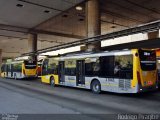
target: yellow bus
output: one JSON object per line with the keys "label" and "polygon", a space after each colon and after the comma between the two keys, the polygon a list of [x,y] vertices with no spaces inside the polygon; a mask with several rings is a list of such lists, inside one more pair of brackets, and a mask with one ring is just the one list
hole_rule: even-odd
{"label": "yellow bus", "polygon": [[47,83],[53,85],[53,87],[56,83],[56,85],[59,84],[58,79],[58,64],[59,58],[55,57],[51,58],[45,58],[42,62],[42,72],[41,79],[43,83]]}
{"label": "yellow bus", "polygon": [[76,87],[80,88],[91,89],[95,93],[99,93],[102,91],[106,91],[118,93],[137,93],[147,91],[154,90],[158,88],[157,76],[156,59],[156,53],[154,50],[136,49],[132,49],[132,50],[110,51],[111,52],[105,51],[97,53],[89,52],[91,53],[69,54],[64,56],[56,57],[52,57],[44,60],[42,67],[42,75],[41,79],[43,83],[47,83],[53,85],[51,86],[58,85]]}
{"label": "yellow bus", "polygon": [[37,63],[36,61],[28,60],[23,60],[21,61],[14,61],[5,63],[3,67],[3,73],[1,74],[5,74],[3,76],[7,78],[21,79],[24,78],[37,77],[37,67],[38,69]]}

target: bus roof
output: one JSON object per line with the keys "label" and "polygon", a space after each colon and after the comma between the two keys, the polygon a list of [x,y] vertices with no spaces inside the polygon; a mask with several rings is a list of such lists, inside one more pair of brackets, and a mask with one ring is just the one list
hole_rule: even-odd
{"label": "bus roof", "polygon": [[70,54],[65,56],[61,56],[60,59],[60,60],[69,59],[80,59],[88,57],[93,57],[108,56],[116,56],[127,55],[131,55],[132,54],[131,50],[124,50],[118,51],[120,50],[116,50],[114,51],[110,51],[96,52],[98,53],[92,52],[87,52],[79,54]]}

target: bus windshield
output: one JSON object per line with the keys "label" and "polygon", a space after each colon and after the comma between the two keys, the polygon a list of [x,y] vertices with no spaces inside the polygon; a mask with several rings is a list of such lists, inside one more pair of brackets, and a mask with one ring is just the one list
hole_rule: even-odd
{"label": "bus windshield", "polygon": [[28,69],[36,69],[37,66],[36,61],[24,61],[25,68]]}
{"label": "bus windshield", "polygon": [[156,68],[156,52],[152,50],[153,51],[149,50],[141,50],[140,48],[139,53],[139,55],[141,68],[142,70],[147,71],[155,70]]}

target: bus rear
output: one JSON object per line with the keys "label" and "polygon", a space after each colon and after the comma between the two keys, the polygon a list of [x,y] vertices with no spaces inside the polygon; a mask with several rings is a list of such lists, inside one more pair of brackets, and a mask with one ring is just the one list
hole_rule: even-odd
{"label": "bus rear", "polygon": [[138,50],[139,58],[139,63],[138,67],[139,66],[137,70],[137,73],[138,87],[139,85],[138,90],[139,92],[143,91],[147,91],[152,90],[157,88],[157,74],[156,59],[156,52],[153,50],[144,50],[140,49]]}
{"label": "bus rear", "polygon": [[24,71],[22,71],[25,77],[37,77],[37,67],[38,69],[37,62],[35,61],[25,60],[23,64],[22,70]]}

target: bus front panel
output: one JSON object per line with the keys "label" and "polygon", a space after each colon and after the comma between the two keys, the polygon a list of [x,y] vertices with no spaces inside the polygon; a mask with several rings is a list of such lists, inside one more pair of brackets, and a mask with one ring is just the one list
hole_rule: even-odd
{"label": "bus front panel", "polygon": [[141,49],[138,51],[139,55],[139,70],[137,70],[137,79],[139,82],[139,83],[142,87],[143,88],[151,87],[156,86],[157,82],[157,77],[156,62],[156,52],[152,50],[141,50]]}
{"label": "bus front panel", "polygon": [[22,72],[26,77],[36,77],[37,75],[37,65],[36,61],[24,61]]}

